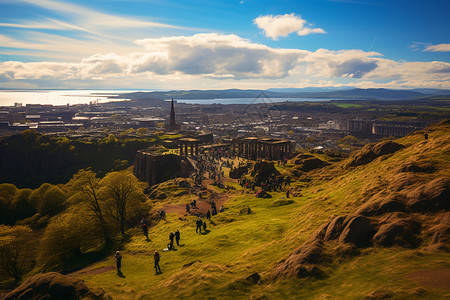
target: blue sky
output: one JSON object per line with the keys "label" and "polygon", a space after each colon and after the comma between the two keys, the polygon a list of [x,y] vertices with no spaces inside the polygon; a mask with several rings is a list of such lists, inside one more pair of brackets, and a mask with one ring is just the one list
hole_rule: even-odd
{"label": "blue sky", "polygon": [[327,86],[381,87],[392,88],[450,88],[450,2],[441,0],[418,1],[356,0],[238,1],[217,1],[195,0],[188,1],[146,0],[133,1],[117,0],[66,1],[54,0],[0,0],[0,88],[69,88],[196,89],[256,88]]}

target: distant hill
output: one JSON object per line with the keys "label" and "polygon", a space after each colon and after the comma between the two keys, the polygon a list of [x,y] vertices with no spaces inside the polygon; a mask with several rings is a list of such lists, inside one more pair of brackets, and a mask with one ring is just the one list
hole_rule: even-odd
{"label": "distant hill", "polygon": [[318,98],[341,99],[364,100],[413,100],[425,98],[431,95],[436,95],[437,91],[433,89],[433,93],[425,93],[409,90],[372,89],[355,89],[345,90],[323,91],[306,91],[309,89],[280,89],[258,90],[242,90],[238,89],[218,90],[186,90],[166,91],[144,92],[125,94],[120,95],[120,97],[127,97],[131,99],[143,99],[147,98],[168,99],[172,98],[176,99],[202,99],[207,100],[221,98],[255,98],[259,97],[280,98]]}

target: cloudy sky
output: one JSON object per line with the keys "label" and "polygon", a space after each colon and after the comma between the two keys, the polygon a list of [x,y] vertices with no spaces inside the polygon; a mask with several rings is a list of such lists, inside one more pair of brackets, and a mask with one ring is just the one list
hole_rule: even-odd
{"label": "cloudy sky", "polygon": [[292,88],[332,86],[403,88],[450,88],[450,0],[440,0],[262,0],[136,0],[0,0],[0,88],[163,89]]}

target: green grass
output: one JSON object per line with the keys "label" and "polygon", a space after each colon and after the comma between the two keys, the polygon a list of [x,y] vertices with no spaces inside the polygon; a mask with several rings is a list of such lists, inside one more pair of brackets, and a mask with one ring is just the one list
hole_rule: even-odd
{"label": "green grass", "polygon": [[[387,188],[397,168],[412,156],[420,154],[435,161],[439,168],[436,174],[422,174],[423,179],[429,179],[433,176],[450,176],[450,153],[448,143],[449,131],[430,130],[430,140],[425,141],[422,134],[413,134],[397,141],[409,147],[392,154],[379,158],[367,165],[349,169],[343,169],[345,161],[336,163],[324,169],[311,172],[312,182],[307,184],[293,181],[293,189],[301,188],[301,197],[291,197],[292,203],[285,203],[285,192],[272,192],[273,199],[254,198],[254,192],[243,191],[237,184],[231,183],[238,190],[229,192],[230,198],[224,206],[228,209],[213,218],[214,224],[208,222],[208,234],[195,234],[195,217],[167,214],[167,221],[161,221],[149,229],[150,241],[146,241],[138,229],[129,229],[130,241],[123,249],[123,273],[126,278],[119,278],[113,270],[101,273],[79,275],[90,287],[102,287],[115,299],[246,299],[266,296],[273,299],[360,299],[374,291],[382,289],[391,291],[396,299],[422,298],[441,299],[450,295],[450,291],[430,288],[407,278],[412,271],[449,268],[450,253],[430,253],[421,248],[415,249],[393,248],[373,248],[363,249],[361,255],[345,259],[335,257],[321,267],[328,276],[322,280],[289,278],[274,281],[270,275],[277,264],[299,246],[322,224],[335,216],[351,213],[370,196]],[[181,247],[176,247],[176,251],[162,252],[169,240],[167,235],[177,229],[181,231]],[[168,199],[158,202],[154,209],[167,203],[183,203],[190,200],[190,195],[178,197],[172,195]],[[161,252],[161,266],[163,274],[156,276],[153,267],[153,254],[156,249]],[[256,271],[262,276],[261,284],[253,285],[244,279]],[[114,265],[113,259],[107,259],[90,266],[96,268]],[[240,215],[239,211],[247,204],[253,210],[251,215]],[[326,252],[331,254],[336,245],[328,242]],[[277,167],[280,172],[288,172],[291,166]],[[201,261],[183,269],[183,265],[197,260]],[[222,191],[214,187],[209,187],[217,192]]]}

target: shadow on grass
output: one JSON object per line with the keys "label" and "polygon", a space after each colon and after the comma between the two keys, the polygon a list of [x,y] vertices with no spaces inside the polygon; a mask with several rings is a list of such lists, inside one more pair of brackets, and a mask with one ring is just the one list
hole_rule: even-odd
{"label": "shadow on grass", "polygon": [[202,232],[201,233],[202,235],[206,235],[210,233],[210,230],[207,229]]}

